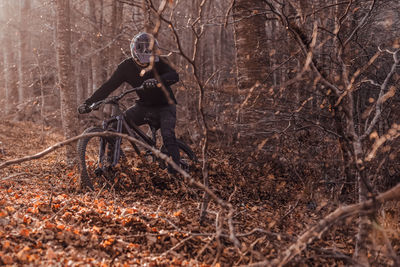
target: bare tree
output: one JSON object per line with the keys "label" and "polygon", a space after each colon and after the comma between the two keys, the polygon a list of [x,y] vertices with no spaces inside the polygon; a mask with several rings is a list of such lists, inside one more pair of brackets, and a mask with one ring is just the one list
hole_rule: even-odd
{"label": "bare tree", "polygon": [[31,82],[31,78],[30,71],[32,63],[32,54],[30,42],[30,36],[31,32],[29,28],[29,24],[31,20],[30,17],[31,1],[27,0],[22,0],[20,3],[19,33],[19,52],[18,77],[19,81],[18,86],[18,94],[19,102],[21,102],[32,95],[31,89],[29,86]]}
{"label": "bare tree", "polygon": [[[95,90],[107,79],[106,62],[106,57],[102,55],[104,48],[105,50],[104,25],[104,4],[103,0],[99,2],[100,1],[89,0],[89,9],[90,17],[92,21],[93,32],[92,37],[93,49],[97,52],[92,59],[93,83],[93,90]],[[99,10],[97,14],[97,12],[97,6]]]}
{"label": "bare tree", "polygon": [[251,1],[243,0],[235,0],[233,6],[234,27],[235,37],[236,54],[237,76],[238,88],[241,89],[249,88],[253,86],[258,82],[262,82],[268,69],[269,64],[268,57],[268,50],[264,47],[267,42],[266,29],[265,25],[266,21],[264,13],[265,7],[265,3],[260,0]]}
{"label": "bare tree", "polygon": [[11,1],[8,0],[3,2],[3,11],[7,22],[4,29],[2,38],[3,40],[3,47],[5,79],[5,112],[8,113],[13,109],[18,101],[18,88],[17,57],[16,51],[15,49],[16,41],[13,34],[13,28],[16,24],[15,17],[12,16],[12,10],[14,10],[14,6],[12,6]]}
{"label": "bare tree", "polygon": [[[61,100],[61,117],[64,134],[66,138],[70,138],[76,135],[77,131],[76,126],[77,126],[76,103],[76,92],[73,83],[73,75],[71,61],[71,35],[70,28],[71,30],[70,21],[70,0],[56,0],[57,16],[57,41],[58,75]],[[72,163],[75,157],[75,147],[72,145],[67,145],[67,162]]]}

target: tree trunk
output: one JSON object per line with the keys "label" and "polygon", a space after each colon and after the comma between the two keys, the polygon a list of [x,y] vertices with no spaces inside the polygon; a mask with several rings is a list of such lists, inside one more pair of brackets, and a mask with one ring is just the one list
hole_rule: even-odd
{"label": "tree trunk", "polygon": [[[368,255],[368,249],[370,241],[369,237],[371,232],[371,224],[369,216],[362,213],[359,214],[358,233],[356,239],[356,247],[354,256],[356,260],[365,266],[369,266]],[[368,192],[368,187],[370,183],[369,179],[365,173],[365,166],[363,165],[363,161],[364,155],[361,141],[358,139],[353,141],[353,145],[354,149],[355,159],[357,167],[357,173],[358,195],[359,203],[365,202],[367,200]]]}
{"label": "tree trunk", "polygon": [[[347,114],[346,121],[346,125],[347,133],[350,138],[353,151],[353,165],[355,169],[358,188],[358,192],[359,204],[367,200],[368,193],[370,185],[370,180],[366,173],[364,163],[364,150],[362,142],[356,130],[356,122],[354,114],[355,114],[354,93],[350,92],[342,102],[342,103],[346,105]],[[369,266],[368,257],[369,235],[371,231],[370,224],[370,220],[368,216],[360,212],[359,217],[358,231],[354,256],[356,260],[365,266]]]}
{"label": "tree trunk", "polygon": [[4,58],[3,57],[4,72],[5,82],[4,80],[5,87],[4,91],[5,99],[5,113],[8,114],[16,110],[15,107],[17,103],[18,99],[18,78],[16,58],[16,52],[14,48],[15,44],[14,35],[14,31],[11,27],[13,20],[10,16],[9,12],[12,10],[11,1],[7,0],[8,1],[4,1],[3,12],[3,17],[7,19],[8,23],[4,25],[4,30],[2,33],[2,43]]}
{"label": "tree trunk", "polygon": [[29,86],[31,80],[30,71],[31,60],[30,37],[29,25],[30,21],[30,6],[31,0],[22,0],[20,10],[19,35],[19,56],[18,73],[19,77],[18,92],[18,101],[23,102],[27,98],[32,96]]}
{"label": "tree trunk", "polygon": [[238,87],[240,89],[244,89],[252,87],[257,81],[262,82],[265,78],[268,68],[268,49],[266,49],[267,37],[265,27],[265,16],[258,13],[265,9],[265,5],[263,1],[257,0],[250,1],[246,0],[236,0],[236,1],[233,7],[233,16],[235,21],[234,25],[236,56]]}
{"label": "tree trunk", "polygon": [[117,37],[121,32],[122,27],[123,7],[123,3],[120,2],[116,0],[114,0],[112,6],[112,7],[111,30],[110,35],[114,40],[113,44],[110,47],[110,61],[113,63],[118,64],[120,60],[120,50],[121,46],[119,42]]}
{"label": "tree trunk", "polygon": [[[93,36],[93,50],[105,49],[102,46],[104,45],[103,30],[103,11],[104,13],[103,6],[103,1],[100,2],[100,17],[101,18],[97,19],[96,12],[96,3],[99,1],[90,0],[89,5],[89,9],[90,17],[93,21],[97,22],[97,28],[95,25],[92,30],[96,33]],[[99,88],[102,84],[107,78],[107,74],[105,66],[106,66],[106,62],[105,58],[101,52],[95,54],[91,61],[92,65],[93,76],[92,74],[93,82],[93,91]]]}
{"label": "tree trunk", "polygon": [[[56,0],[57,16],[57,41],[58,74],[60,90],[61,112],[62,125],[65,137],[66,138],[70,138],[76,135],[77,118],[76,109],[76,91],[73,85],[73,75],[71,61],[71,50],[70,13],[70,0]],[[75,146],[71,144],[66,147],[66,161],[70,164],[75,160]]]}
{"label": "tree trunk", "polygon": [[3,52],[4,50],[4,54],[5,86],[5,107],[6,115],[14,111],[15,111],[15,107],[18,100],[18,87],[17,83],[18,75],[16,65],[16,59],[15,52],[13,48],[13,42],[11,36],[7,34],[4,39],[2,43],[4,47]]}

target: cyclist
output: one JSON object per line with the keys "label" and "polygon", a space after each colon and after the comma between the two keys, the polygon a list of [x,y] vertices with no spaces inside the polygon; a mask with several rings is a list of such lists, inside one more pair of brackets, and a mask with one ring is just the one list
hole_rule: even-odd
{"label": "cyclist", "polygon": [[[115,90],[125,81],[133,87],[143,86],[143,90],[136,91],[138,96],[137,103],[124,112],[128,123],[140,125],[145,124],[145,118],[160,125],[161,134],[166,148],[173,161],[179,164],[180,159],[178,146],[176,142],[175,130],[176,118],[176,106],[177,102],[170,86],[179,81],[179,77],[176,71],[166,62],[157,55],[158,43],[156,39],[149,33],[144,32],[136,35],[132,40],[130,46],[132,56],[120,63],[117,68],[108,80],[99,88],[82,104],[77,108],[80,114],[88,113],[92,110],[89,107],[91,104],[104,99]],[[176,173],[170,166],[168,169],[170,173]],[[153,65],[152,68],[148,68],[152,61]],[[160,80],[155,79],[158,76]]]}

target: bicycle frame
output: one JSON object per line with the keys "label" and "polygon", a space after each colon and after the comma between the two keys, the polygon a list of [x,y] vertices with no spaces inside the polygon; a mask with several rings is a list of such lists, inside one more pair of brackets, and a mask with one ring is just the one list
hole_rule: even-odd
{"label": "bicycle frame", "polygon": [[[152,132],[152,139],[146,134],[136,125],[129,125],[125,118],[125,117],[119,106],[118,102],[110,103],[113,107],[113,113],[118,114],[113,116],[109,119],[102,121],[102,128],[106,131],[110,129],[118,133],[122,133],[124,128],[126,130],[128,135],[136,138],[141,139],[146,143],[151,146],[156,146],[156,129],[149,124],[150,128]],[[117,136],[114,140],[114,152],[111,167],[115,167],[118,163],[120,156],[122,137]],[[107,142],[105,138],[101,138],[100,143],[99,160],[98,158],[99,166],[104,166],[103,161]],[[135,143],[130,141],[131,144],[134,148],[137,153],[140,154],[140,150]],[[114,125],[112,124],[116,124],[116,128],[110,128],[110,125]]]}

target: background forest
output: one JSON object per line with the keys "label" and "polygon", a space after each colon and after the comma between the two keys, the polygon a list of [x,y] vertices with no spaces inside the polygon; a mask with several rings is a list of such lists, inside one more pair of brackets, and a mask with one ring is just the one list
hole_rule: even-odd
{"label": "background forest", "polygon": [[[220,198],[233,203],[235,212],[242,206],[248,207],[243,198],[256,205],[246,212],[258,214],[243,219],[254,223],[235,231],[248,231],[241,240],[245,248],[237,246],[228,232],[229,222],[221,222],[225,230],[216,227],[216,235],[191,246],[197,248],[197,263],[229,265],[252,264],[256,266],[296,264],[313,265],[324,264],[400,266],[399,205],[389,200],[399,199],[399,125],[400,3],[396,0],[252,0],[0,0],[0,36],[2,43],[0,54],[0,111],[4,127],[15,121],[29,122],[40,137],[50,128],[60,130],[65,138],[76,136],[89,125],[95,125],[111,111],[106,109],[79,116],[76,107],[105,82],[121,61],[130,56],[129,43],[133,36],[142,31],[152,32],[159,41],[162,55],[176,68],[181,81],[173,87],[179,104],[177,133],[197,152],[203,163],[197,178],[200,182],[210,176],[210,187]],[[312,243],[337,222],[341,222],[341,228],[323,244]],[[74,145],[67,148],[66,159],[73,158]],[[186,261],[193,258],[189,252],[178,251]],[[8,134],[0,135],[2,144],[7,144]],[[103,248],[112,259],[106,264],[114,264],[113,254]],[[294,215],[312,216],[311,221]],[[129,88],[124,84],[116,93]],[[215,251],[208,246],[215,241]],[[293,224],[304,219],[302,226]],[[280,218],[275,222],[270,219],[275,216]],[[338,236],[343,239],[332,244]],[[354,220],[344,221],[348,216]]]}

